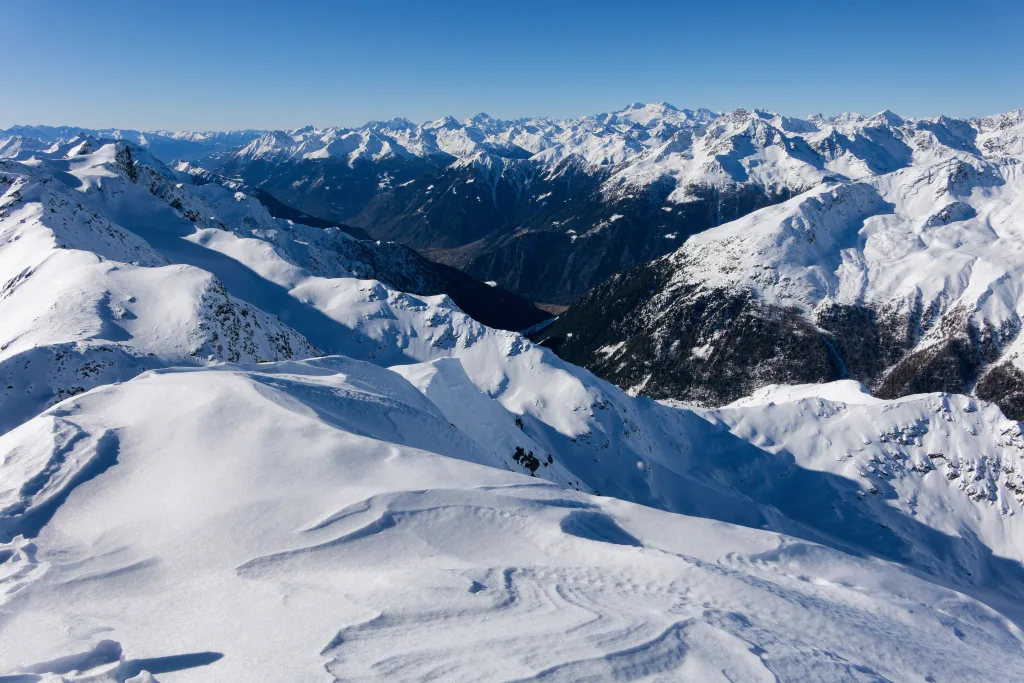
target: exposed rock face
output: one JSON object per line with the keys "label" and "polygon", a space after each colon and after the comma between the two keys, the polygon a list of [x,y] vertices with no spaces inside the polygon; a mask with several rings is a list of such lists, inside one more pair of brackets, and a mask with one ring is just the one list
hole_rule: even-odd
{"label": "exposed rock face", "polygon": [[[574,215],[564,216],[565,222],[538,214],[527,216],[516,231],[493,234],[461,250],[431,253],[432,257],[449,261],[481,279],[494,280],[532,300],[570,304],[617,271],[668,253],[688,237],[717,225],[719,221],[738,218],[759,208],[776,203],[781,197],[766,194],[755,188],[733,188],[720,192],[709,189],[699,197],[677,207],[670,213],[661,210],[668,187],[639,196],[627,198],[610,205],[602,203],[597,195],[582,199],[583,205],[570,203]],[[565,225],[577,225],[570,235]]]}
{"label": "exposed rock face", "polygon": [[[823,382],[844,377],[842,358],[837,354],[829,336],[810,323],[796,310],[762,304],[750,291],[733,293],[720,290],[686,294],[671,309],[657,314],[643,303],[659,279],[643,266],[619,275],[602,285],[534,337],[569,361],[583,366],[628,390],[657,398],[674,398],[705,405],[721,405],[746,395],[767,384],[793,384]],[[609,296],[611,290],[621,288],[627,292],[625,297]],[[645,325],[643,320],[657,320],[654,326]]]}
{"label": "exposed rock face", "polygon": [[890,399],[920,393],[971,393],[999,405],[1008,417],[1024,421],[1024,372],[1010,360],[991,366],[1000,356],[969,328],[919,350],[913,350],[922,335],[918,316],[860,306],[830,304],[815,310],[812,321],[798,309],[762,303],[753,291],[684,293],[668,310],[654,311],[650,299],[666,276],[648,265],[617,274],[533,337],[569,361],[585,367],[624,388],[656,398],[672,398],[703,405],[724,405],[769,384],[819,383],[851,378],[867,384],[877,396]]}

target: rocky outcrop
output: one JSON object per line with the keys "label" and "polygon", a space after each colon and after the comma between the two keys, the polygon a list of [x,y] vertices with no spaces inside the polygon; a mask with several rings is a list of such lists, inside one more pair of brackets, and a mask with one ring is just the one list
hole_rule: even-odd
{"label": "rocky outcrop", "polygon": [[978,397],[997,404],[1008,418],[1024,422],[1024,372],[1010,362],[1004,362],[990,369],[981,379],[975,387],[975,392]]}
{"label": "rocky outcrop", "polygon": [[[814,326],[798,310],[762,304],[751,292],[674,292],[678,297],[669,309],[656,312],[646,302],[658,279],[644,266],[620,275],[598,288],[533,337],[569,361],[585,367],[628,390],[657,398],[673,398],[708,406],[728,403],[770,383],[796,384],[831,381],[846,376],[845,365],[830,336]],[[626,294],[620,298],[608,290],[621,288]]]}
{"label": "rocky outcrop", "polygon": [[751,290],[730,291],[676,286],[665,292],[673,273],[663,260],[620,273],[598,287],[549,326],[535,333],[533,338],[562,356],[633,392],[661,399],[668,398],[709,406],[727,404],[769,384],[818,383],[850,378],[868,385],[876,396],[890,399],[918,393],[972,393],[1001,407],[1009,418],[1024,420],[1024,372],[1009,361],[1000,360],[1017,337],[1018,326],[979,329],[960,309],[934,318],[911,302],[874,308],[825,302],[808,315],[802,310],[765,303]]}

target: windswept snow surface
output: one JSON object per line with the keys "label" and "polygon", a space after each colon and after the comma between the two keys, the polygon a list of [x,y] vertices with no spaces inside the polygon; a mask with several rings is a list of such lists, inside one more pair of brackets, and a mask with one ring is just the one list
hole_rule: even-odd
{"label": "windswept snow surface", "polygon": [[443,680],[935,680],[1012,678],[1021,664],[1022,633],[1013,623],[968,597],[921,580],[895,565],[853,556],[779,534],[670,514],[608,498],[594,497],[480,464],[490,461],[412,387],[387,370],[344,358],[205,370],[161,371],[73,398],[0,438],[6,482],[33,481],[30,496],[4,494],[5,546],[1,671],[78,676],[71,669],[88,668],[90,677],[123,680],[146,669],[164,681]]}
{"label": "windswept snow surface", "polygon": [[959,396],[927,395],[896,402],[854,401],[855,387],[783,390],[717,411],[695,412],[634,398],[514,333],[491,330],[468,317],[445,296],[415,297],[354,275],[344,237],[272,218],[256,201],[219,186],[198,186],[133,145],[85,139],[0,162],[0,316],[0,371],[0,675],[22,680],[294,681],[299,680],[916,680],[1012,679],[1022,667],[1021,479],[1024,442],[1020,428],[988,404]]}

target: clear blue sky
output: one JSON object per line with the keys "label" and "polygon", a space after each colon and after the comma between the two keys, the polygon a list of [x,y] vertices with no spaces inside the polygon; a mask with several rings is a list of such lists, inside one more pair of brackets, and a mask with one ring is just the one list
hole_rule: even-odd
{"label": "clear blue sky", "polygon": [[531,115],[574,116],[618,109],[631,101],[667,101],[681,107],[706,107],[717,110],[762,107],[792,115],[892,109],[905,116],[990,114],[1024,106],[1024,3],[1019,0],[760,1],[622,2],[544,0],[449,2],[445,0],[356,2],[192,0],[4,0],[0,16],[6,48],[0,73],[0,127],[28,123],[105,127],[218,129],[350,125],[402,115],[417,122],[451,113],[460,118],[481,111],[503,118]]}

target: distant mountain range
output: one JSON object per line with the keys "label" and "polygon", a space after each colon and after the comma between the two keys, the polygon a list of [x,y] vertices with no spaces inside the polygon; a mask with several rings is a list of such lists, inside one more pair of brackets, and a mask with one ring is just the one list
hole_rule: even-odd
{"label": "distant mountain range", "polygon": [[53,143],[66,142],[78,136],[88,136],[99,139],[114,139],[133,143],[145,149],[158,159],[167,162],[178,159],[192,161],[204,158],[214,153],[229,151],[260,137],[265,131],[251,130],[229,131],[225,132],[211,131],[196,132],[184,131],[175,132],[163,130],[142,131],[116,128],[94,129],[63,126],[19,125],[0,132],[0,156],[10,156],[13,152],[27,145],[29,149],[44,149]]}
{"label": "distant mountain range", "polygon": [[[981,158],[1019,153],[1024,142],[1017,126],[1020,112],[981,119],[904,119],[888,111],[869,117],[852,114],[795,119],[760,110],[719,113],[636,103],[619,111],[567,120],[544,118],[501,120],[482,114],[461,121],[448,117],[419,125],[400,118],[353,128],[303,128],[290,131],[238,131],[229,133],[103,130],[83,131],[98,138],[128,139],[167,163],[179,158],[264,191],[283,203],[309,215],[361,228],[377,239],[398,241],[484,281],[491,281],[534,301],[569,305],[616,272],[674,251],[690,236],[831,181],[865,179],[967,153]],[[21,126],[0,133],[0,151],[71,138],[79,129]]]}
{"label": "distant mountain range", "polygon": [[1017,114],[974,121],[945,118],[906,120],[892,113],[796,119],[758,110],[718,114],[705,110],[680,110],[666,104],[634,104],[620,111],[570,120],[541,118],[503,121],[481,114],[460,122],[450,117],[418,125],[399,119],[351,129],[327,128],[268,133],[237,150],[206,162],[220,172],[257,186],[304,211],[361,227],[377,238],[402,242],[482,279],[494,281],[535,301],[570,304],[618,270],[671,253],[690,236],[831,181],[865,179],[966,154],[982,157],[1019,153],[1022,142],[1018,128],[1001,128]]}

